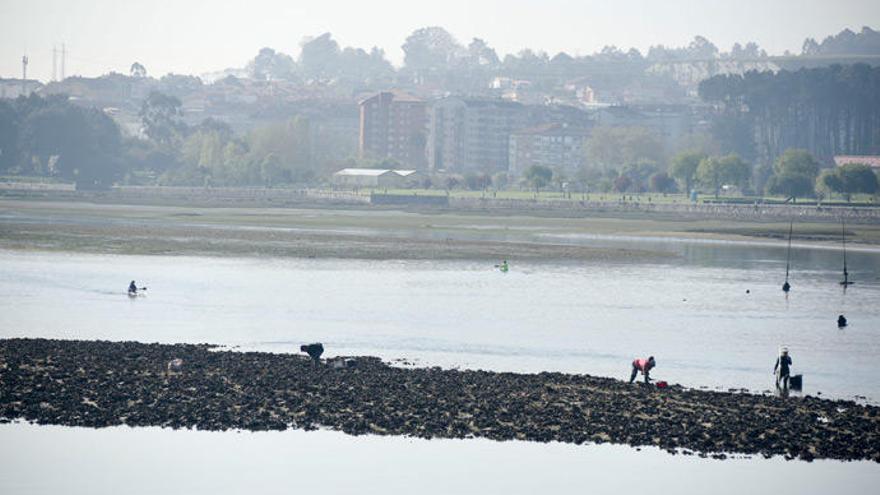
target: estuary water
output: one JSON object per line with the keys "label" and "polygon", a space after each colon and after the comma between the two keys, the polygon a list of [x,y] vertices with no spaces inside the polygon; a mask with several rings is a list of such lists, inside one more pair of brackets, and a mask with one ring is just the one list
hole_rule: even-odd
{"label": "estuary water", "polygon": [[[825,248],[794,249],[791,293],[786,297],[779,288],[784,278],[785,246],[646,240],[639,247],[670,252],[668,263],[511,263],[510,273],[499,273],[491,264],[462,261],[373,261],[355,260],[94,255],[74,253],[0,251],[0,337],[33,337],[207,343],[274,352],[297,352],[301,343],[323,341],[327,355],[377,355],[389,361],[400,360],[421,365],[531,372],[558,371],[627,378],[632,358],[654,355],[658,364],[653,377],[693,387],[749,389],[758,392],[773,388],[772,368],[780,345],[788,346],[794,362],[793,373],[804,375],[804,393],[880,402],[880,381],[873,379],[880,352],[880,252],[849,252],[849,269],[856,284],[845,292],[840,288],[841,252]],[[131,278],[148,289],[140,297],[130,298],[124,293]],[[630,246],[640,241],[601,239],[592,242]],[[845,314],[851,324],[842,330],[836,326],[837,314]]]}
{"label": "estuary water", "polygon": [[[402,366],[436,366],[533,372],[549,370],[628,378],[630,360],[652,354],[658,361],[653,377],[696,388],[773,390],[772,367],[780,344],[790,347],[796,373],[804,374],[805,394],[880,403],[880,383],[874,378],[880,350],[880,253],[868,250],[849,252],[850,272],[856,283],[844,293],[840,287],[841,253],[836,249],[797,247],[792,256],[791,295],[783,296],[785,247],[777,244],[571,237],[558,241],[611,247],[634,247],[669,252],[668,261],[649,263],[523,263],[511,258],[511,272],[504,274],[483,262],[375,261],[356,260],[97,255],[77,253],[0,251],[0,336],[211,343],[247,350],[297,352],[299,344],[321,340],[330,355],[376,355]],[[755,493],[784,489],[800,493],[861,493],[880,482],[880,469],[875,463],[805,462],[758,458],[715,461],[623,446],[408,439],[370,436],[357,438],[334,432],[213,433],[124,427],[95,430],[14,423],[0,426],[0,493],[279,493],[319,489],[332,493],[530,493],[584,488],[599,492],[630,490],[637,479],[663,492],[702,493],[709,484],[715,493]],[[124,291],[132,278],[148,290],[132,299]],[[838,330],[835,318],[842,312],[851,323]]]}

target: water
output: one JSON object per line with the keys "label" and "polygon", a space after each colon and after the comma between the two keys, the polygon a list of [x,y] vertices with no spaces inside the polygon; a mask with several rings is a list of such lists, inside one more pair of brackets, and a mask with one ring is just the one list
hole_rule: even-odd
{"label": "water", "polygon": [[[458,262],[127,256],[0,251],[0,335],[156,342],[207,342],[274,352],[296,352],[301,343],[323,341],[328,355],[377,355],[389,360],[404,359],[425,365],[519,371],[552,370],[627,378],[631,359],[654,354],[658,363],[654,377],[695,387],[769,389],[773,386],[772,368],[779,344],[790,347],[795,372],[805,375],[805,393],[841,398],[863,397],[880,402],[880,382],[871,379],[880,353],[880,281],[880,253],[869,251],[850,253],[850,267],[857,284],[844,293],[838,285],[840,252],[827,249],[796,249],[793,256],[792,293],[786,298],[780,290],[784,269],[784,249],[774,246],[668,240],[645,242],[640,247],[673,252],[669,263],[513,263],[510,273],[502,274],[483,263]],[[143,296],[131,300],[124,292],[131,277],[149,288]],[[851,325],[842,331],[836,327],[836,316],[846,313]],[[605,238],[602,243],[623,242]]]}
{"label": "water", "polygon": [[596,493],[626,493],[640,488],[659,493],[702,494],[709,485],[713,494],[765,493],[783,490],[796,494],[871,493],[880,481],[880,469],[874,463],[826,461],[808,463],[758,458],[721,461],[669,455],[652,447],[637,451],[620,445],[577,446],[557,443],[497,442],[486,440],[424,440],[394,437],[352,437],[329,431],[297,431],[252,433],[181,431],[124,427],[96,430],[20,424],[0,426],[0,492],[12,494],[125,494],[252,493],[268,494],[309,493],[355,494],[371,493],[442,494],[496,493],[517,494],[585,492]]}
{"label": "water", "polygon": [[[784,245],[569,237],[558,241],[670,251],[670,261],[663,263],[514,263],[506,275],[477,262],[381,261],[137,256],[0,251],[0,336],[216,343],[274,352],[296,352],[300,343],[323,341],[329,355],[373,355],[431,365],[522,371],[553,370],[628,378],[631,358],[653,354],[659,360],[654,377],[695,387],[770,389],[778,344],[790,346],[795,372],[805,374],[806,393],[843,398],[861,395],[880,402],[880,383],[873,379],[880,352],[880,253],[868,250],[852,252],[848,262],[857,284],[844,294],[839,287],[840,251],[799,247],[793,253],[792,293],[785,299],[780,289],[784,272]],[[651,448],[638,452],[627,446],[440,440],[427,441],[392,437],[351,437],[335,432],[215,433],[122,427],[97,430],[18,424],[0,425],[0,493],[288,493],[294,490],[323,490],[333,493],[458,493],[568,491],[575,487],[605,492],[630,490],[640,482],[661,492],[702,493],[709,484],[715,493],[748,493],[784,489],[798,493],[867,492],[880,481],[877,463],[824,461],[809,463],[760,458],[719,461],[671,455]],[[145,296],[131,299],[124,293],[131,278],[148,287]],[[840,331],[834,323],[839,312],[848,316],[851,326]]]}

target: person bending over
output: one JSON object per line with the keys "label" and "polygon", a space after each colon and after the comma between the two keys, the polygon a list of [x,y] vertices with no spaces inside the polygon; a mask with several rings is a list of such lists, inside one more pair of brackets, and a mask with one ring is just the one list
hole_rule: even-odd
{"label": "person bending over", "polygon": [[630,380],[630,383],[633,383],[638,373],[641,372],[644,376],[646,385],[650,381],[649,374],[651,369],[656,366],[655,358],[651,356],[647,359],[635,359],[632,363],[632,372]]}

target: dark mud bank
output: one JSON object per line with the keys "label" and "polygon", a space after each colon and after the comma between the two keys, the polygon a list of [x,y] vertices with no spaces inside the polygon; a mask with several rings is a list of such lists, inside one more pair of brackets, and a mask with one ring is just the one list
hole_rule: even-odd
{"label": "dark mud bank", "polygon": [[[672,452],[725,457],[724,453],[775,455],[811,460],[815,458],[880,461],[880,408],[847,401],[832,401],[810,397],[785,399],[765,396],[691,390],[675,386],[661,390],[606,378],[556,373],[525,374],[390,367],[375,358],[354,358],[354,367],[315,366],[304,356],[266,353],[218,351],[207,345],[174,345],[30,339],[0,340],[0,417],[4,422],[19,418],[43,424],[97,427],[120,425],[183,428],[264,430],[327,427],[357,435],[366,433],[450,438],[483,437],[498,440],[558,441],[580,444],[610,442],[641,446],[654,445]],[[184,362],[179,370],[168,370],[169,361],[178,358]]]}

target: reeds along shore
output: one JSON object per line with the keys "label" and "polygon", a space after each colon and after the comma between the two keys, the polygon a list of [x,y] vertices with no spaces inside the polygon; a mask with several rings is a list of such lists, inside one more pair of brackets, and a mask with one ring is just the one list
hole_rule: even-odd
{"label": "reeds along shore", "polygon": [[[448,438],[482,437],[498,440],[560,441],[580,444],[610,442],[641,446],[654,445],[671,452],[723,458],[732,453],[807,459],[880,460],[880,407],[808,397],[787,399],[768,396],[691,390],[676,385],[662,390],[613,379],[557,373],[523,374],[429,368],[407,369],[388,366],[376,358],[354,358],[349,367],[315,365],[302,355],[222,351],[207,345],[168,345],[121,342],[0,339],[0,418],[4,421],[22,419],[44,424],[96,427],[119,425],[207,429],[275,430],[326,427],[356,435],[368,433]],[[182,361],[181,367],[169,370],[168,363],[175,358]]]}

